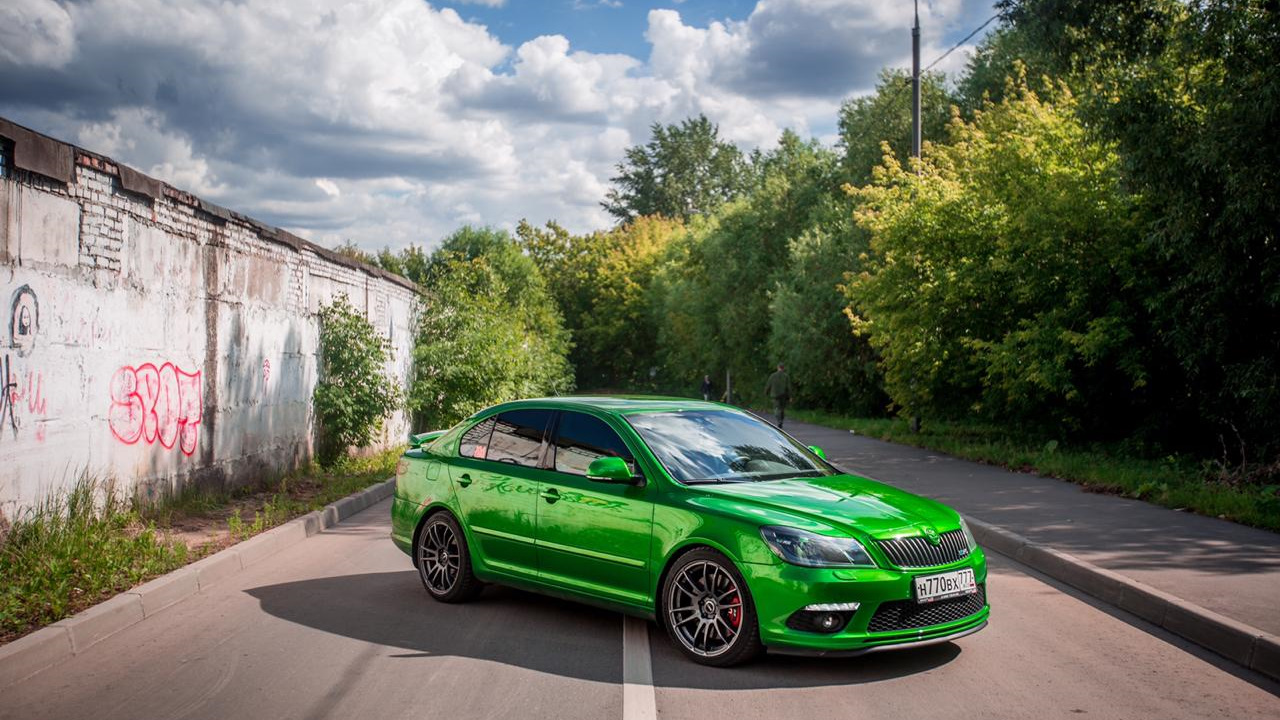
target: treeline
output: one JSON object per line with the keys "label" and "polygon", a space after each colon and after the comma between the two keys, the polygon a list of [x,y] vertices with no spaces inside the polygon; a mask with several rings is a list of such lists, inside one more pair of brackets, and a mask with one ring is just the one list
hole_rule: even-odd
{"label": "treeline", "polygon": [[1237,465],[1273,460],[1280,449],[1280,251],[1277,247],[1280,79],[1274,64],[1280,29],[1274,4],[1260,1],[1105,0],[1001,0],[1001,27],[987,36],[960,78],[924,77],[924,158],[908,159],[910,90],[904,73],[885,70],[874,93],[842,106],[836,149],[785,132],[774,149],[743,155],[704,117],[654,129],[649,143],[628,150],[603,206],[619,220],[614,229],[576,236],[554,224],[521,224],[514,237],[498,231],[463,229],[429,257],[417,248],[373,259],[424,284],[429,343],[420,345],[419,376],[431,379],[409,399],[421,414],[443,421],[492,398],[583,388],[694,392],[708,373],[722,392],[726,370],[743,402],[757,402],[771,366],[786,363],[800,404],[859,416],[891,413],[923,419],[978,419],[1060,439],[1123,441],[1136,451],[1214,453]]}

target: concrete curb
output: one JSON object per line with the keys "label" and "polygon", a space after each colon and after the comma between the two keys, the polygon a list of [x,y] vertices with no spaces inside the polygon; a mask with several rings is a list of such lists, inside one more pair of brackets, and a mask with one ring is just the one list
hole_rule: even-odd
{"label": "concrete curb", "polygon": [[1107,603],[1123,609],[1187,640],[1275,680],[1280,680],[1280,638],[1239,622],[1140,582],[1028,539],[1010,531],[967,516],[968,523],[982,548],[996,551]]}
{"label": "concrete curb", "polygon": [[[394,491],[394,479],[389,479],[217,553],[133,588],[97,605],[0,647],[0,689],[10,686],[82,652],[113,634],[140,622],[206,589],[252,565],[325,530],[392,495]],[[1274,663],[1280,666],[1280,653]]]}

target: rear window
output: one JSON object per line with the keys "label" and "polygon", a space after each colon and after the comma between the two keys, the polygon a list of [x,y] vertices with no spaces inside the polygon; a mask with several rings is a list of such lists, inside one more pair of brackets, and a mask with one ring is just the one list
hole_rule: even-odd
{"label": "rear window", "polygon": [[476,424],[464,433],[459,443],[459,455],[463,457],[482,459],[486,457],[491,434],[495,424],[495,418],[490,418]]}
{"label": "rear window", "polygon": [[518,410],[501,413],[497,416],[486,454],[486,460],[502,462],[537,468],[541,454],[543,440],[552,412],[548,410]]}

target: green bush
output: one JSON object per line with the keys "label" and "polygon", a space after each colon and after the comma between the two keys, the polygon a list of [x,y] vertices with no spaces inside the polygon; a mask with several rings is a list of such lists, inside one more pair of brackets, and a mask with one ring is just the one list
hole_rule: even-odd
{"label": "green bush", "polygon": [[[894,402],[907,413],[929,417],[959,417],[970,414],[1097,432],[1105,423],[1118,423],[1140,403],[1147,380],[1145,345],[1139,341],[1147,320],[1142,304],[1144,250],[1135,232],[1136,199],[1124,190],[1115,148],[1090,136],[1076,114],[1074,97],[1063,87],[1048,87],[1044,97],[1016,82],[1000,103],[987,103],[971,123],[956,116],[949,127],[950,143],[928,146],[920,165],[906,168],[889,155],[869,186],[853,191],[861,204],[856,220],[872,235],[870,259],[848,286],[854,328],[867,335],[882,356],[887,389]],[[1116,397],[1128,398],[1127,408],[1117,413]]]}
{"label": "green bush", "polygon": [[368,320],[353,308],[345,296],[341,296],[320,311],[320,376],[314,392],[314,404],[320,432],[319,459],[322,464],[329,465],[346,453],[348,447],[368,445],[374,440],[383,423],[401,404],[401,393],[384,371],[391,358],[389,343],[379,335]]}
{"label": "green bush", "polygon": [[487,406],[509,400],[568,392],[573,386],[572,368],[566,358],[570,345],[569,334],[537,268],[505,232],[465,228],[447,240],[433,256],[421,304],[414,354],[414,373],[408,400],[417,427],[429,429],[444,428]]}

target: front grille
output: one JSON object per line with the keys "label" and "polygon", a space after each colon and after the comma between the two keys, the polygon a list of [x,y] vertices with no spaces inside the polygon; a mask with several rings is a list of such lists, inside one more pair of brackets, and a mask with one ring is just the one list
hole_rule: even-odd
{"label": "front grille", "polygon": [[893,564],[900,568],[917,568],[938,566],[952,563],[967,557],[971,550],[962,530],[957,529],[943,533],[939,536],[939,543],[935,545],[923,537],[917,536],[878,541],[879,546]]}
{"label": "front grille", "polygon": [[947,623],[968,617],[981,611],[985,604],[985,586],[979,583],[977,593],[926,604],[918,604],[912,600],[893,601],[881,604],[868,624],[868,632],[886,632],[915,629]]}

